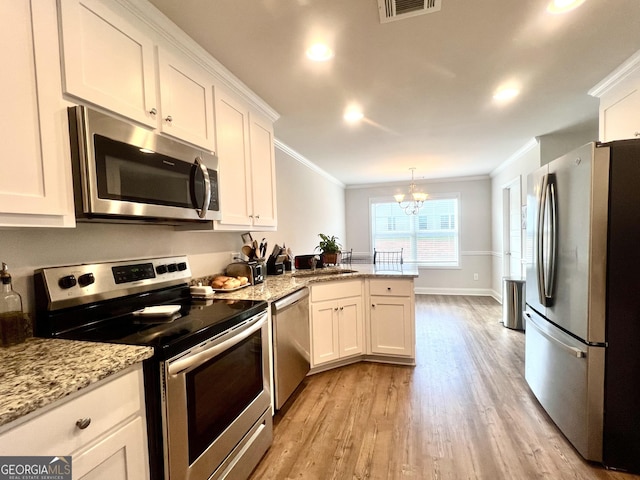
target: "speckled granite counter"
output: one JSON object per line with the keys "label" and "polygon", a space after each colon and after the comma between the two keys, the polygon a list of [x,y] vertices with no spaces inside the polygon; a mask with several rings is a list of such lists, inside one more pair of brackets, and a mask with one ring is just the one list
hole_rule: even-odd
{"label": "speckled granite counter", "polygon": [[[382,277],[387,278],[417,278],[419,274],[417,267],[404,265],[398,266],[373,265],[363,264],[348,265],[319,269],[315,272],[308,270],[299,270],[275,276],[268,275],[264,283],[254,286],[247,287],[233,292],[217,292],[215,298],[262,300],[270,302],[277,300],[303,287],[314,283],[362,278]],[[204,284],[208,284],[208,278],[198,279]]]}
{"label": "speckled granite counter", "polygon": [[27,414],[120,371],[153,355],[153,348],[145,347],[54,339],[29,338],[25,343],[7,348],[0,348],[0,427]]}

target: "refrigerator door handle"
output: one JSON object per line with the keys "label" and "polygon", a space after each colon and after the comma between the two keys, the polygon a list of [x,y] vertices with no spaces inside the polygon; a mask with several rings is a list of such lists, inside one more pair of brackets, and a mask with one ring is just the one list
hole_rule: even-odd
{"label": "refrigerator door handle", "polygon": [[546,306],[545,278],[544,259],[544,229],[545,211],[547,203],[546,198],[548,190],[548,175],[544,175],[541,180],[541,184],[538,199],[538,205],[537,226],[536,231],[537,235],[536,242],[536,271],[538,279],[537,283],[539,300],[542,305]]}
{"label": "refrigerator door handle", "polygon": [[582,358],[586,357],[586,352],[576,347],[571,346],[566,344],[560,340],[551,335],[544,331],[537,325],[528,312],[524,312],[527,319],[527,327],[533,326],[537,331],[540,334],[546,338],[553,343],[572,355],[578,358]]}
{"label": "refrigerator door handle", "polygon": [[545,306],[552,306],[554,297],[557,254],[557,201],[555,175],[547,173],[541,180],[540,194],[538,200],[536,269],[538,280],[538,294],[540,303]]}
{"label": "refrigerator door handle", "polygon": [[548,301],[547,306],[551,305],[555,295],[556,273],[556,269],[558,248],[558,237],[557,233],[558,223],[557,187],[555,177],[556,176],[550,173],[548,181],[548,189],[549,209],[547,212],[549,220],[549,237],[548,241],[549,249],[549,256],[547,266],[547,271],[545,277],[547,282],[545,285],[545,295]]}

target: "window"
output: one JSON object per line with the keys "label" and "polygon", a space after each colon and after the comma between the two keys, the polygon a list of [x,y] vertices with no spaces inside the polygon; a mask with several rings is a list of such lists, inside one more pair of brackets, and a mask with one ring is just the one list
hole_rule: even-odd
{"label": "window", "polygon": [[427,266],[455,267],[459,266],[459,218],[458,209],[459,199],[457,195],[448,195],[427,200],[417,215],[407,215],[396,202],[385,199],[376,199],[371,201],[371,230],[373,247],[377,250],[398,250],[402,248],[405,261],[412,262]]}

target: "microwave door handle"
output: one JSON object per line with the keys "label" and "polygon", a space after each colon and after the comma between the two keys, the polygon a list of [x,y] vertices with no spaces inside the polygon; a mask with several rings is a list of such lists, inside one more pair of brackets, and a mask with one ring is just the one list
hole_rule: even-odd
{"label": "microwave door handle", "polygon": [[[200,169],[203,175],[204,180],[205,188],[202,207],[201,209],[196,208],[199,218],[205,218],[207,213],[208,207],[210,203],[211,197],[211,186],[210,179],[207,167],[202,161],[201,157],[196,157],[194,164]],[[192,181],[193,182],[192,187],[193,191],[195,191],[195,176],[194,174]]]}
{"label": "microwave door handle", "polygon": [[546,204],[546,200],[548,180],[548,175],[544,175],[541,180],[540,191],[538,198],[538,208],[536,237],[536,270],[537,276],[538,298],[541,304],[546,306],[544,263],[544,244],[545,240],[544,235],[544,225]]}

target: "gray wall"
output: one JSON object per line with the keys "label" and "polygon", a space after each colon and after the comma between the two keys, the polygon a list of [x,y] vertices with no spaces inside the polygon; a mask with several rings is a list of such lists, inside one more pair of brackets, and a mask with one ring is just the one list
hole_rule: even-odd
{"label": "gray wall", "polygon": [[[416,182],[426,193],[458,193],[460,197],[460,241],[461,263],[459,268],[420,268],[420,277],[415,281],[416,293],[489,294],[491,285],[491,182],[489,177],[475,177],[429,182]],[[355,252],[371,252],[369,203],[371,198],[387,196],[391,198],[393,194],[407,190],[408,182],[404,184],[385,184],[358,188],[349,186],[346,191],[346,229],[348,242],[345,246]],[[478,280],[474,280],[474,273],[478,273]]]}

